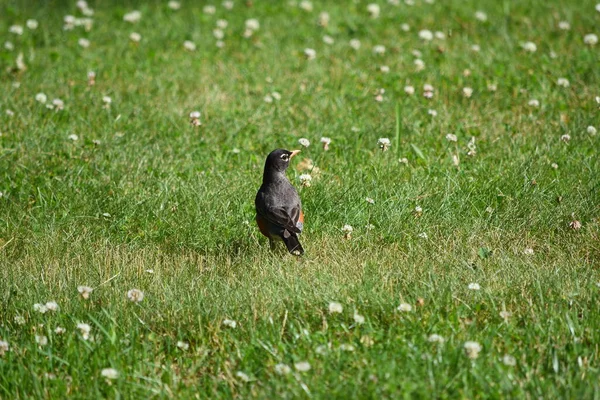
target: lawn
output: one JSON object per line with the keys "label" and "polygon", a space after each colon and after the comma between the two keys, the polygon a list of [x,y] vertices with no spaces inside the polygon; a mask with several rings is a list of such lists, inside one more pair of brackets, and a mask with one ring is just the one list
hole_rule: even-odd
{"label": "lawn", "polygon": [[[0,398],[373,398],[600,398],[600,133],[600,6],[591,1],[428,1],[424,0],[286,1],[54,1],[0,0],[0,345]],[[302,149],[286,173],[299,192],[305,210],[304,257],[289,255],[282,244],[273,252],[255,224],[254,200],[267,154],[275,148]]]}

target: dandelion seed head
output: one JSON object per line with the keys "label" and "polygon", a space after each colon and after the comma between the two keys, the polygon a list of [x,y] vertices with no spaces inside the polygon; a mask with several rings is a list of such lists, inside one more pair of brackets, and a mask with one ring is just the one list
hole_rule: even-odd
{"label": "dandelion seed head", "polygon": [[328,307],[330,315],[331,314],[338,313],[342,313],[343,309],[343,307],[340,303],[334,302],[330,302]]}
{"label": "dandelion seed head", "polygon": [[137,289],[133,288],[135,289],[130,289],[127,293],[127,298],[132,302],[137,303],[141,302],[144,298],[144,294],[141,290]]}

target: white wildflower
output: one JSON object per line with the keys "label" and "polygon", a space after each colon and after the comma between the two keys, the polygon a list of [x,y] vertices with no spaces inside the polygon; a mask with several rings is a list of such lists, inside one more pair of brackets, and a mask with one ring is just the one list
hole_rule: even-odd
{"label": "white wildflower", "polygon": [[33,305],[34,312],[35,311],[36,311],[42,314],[44,314],[48,311],[46,305],[37,303]]}
{"label": "white wildflower", "polygon": [[351,225],[346,224],[342,227],[342,231],[344,234],[344,238],[347,239],[351,239],[353,228]]}
{"label": "white wildflower", "polygon": [[118,374],[119,375],[117,370],[113,368],[105,368],[101,370],[101,376],[107,379],[108,380],[113,380],[118,378]]}
{"label": "white wildflower", "polygon": [[30,30],[34,30],[38,28],[39,24],[37,20],[33,19],[29,19],[26,21],[26,25]]}
{"label": "white wildflower", "polygon": [[471,97],[473,93],[473,89],[469,87],[464,87],[462,91],[464,96],[465,97],[469,98]]}
{"label": "white wildflower", "polygon": [[216,10],[216,7],[213,5],[205,5],[203,8],[203,12],[206,14],[211,15],[215,14]]}
{"label": "white wildflower", "polygon": [[48,343],[48,339],[46,336],[42,335],[35,335],[35,339],[36,343],[40,346],[46,346]]}
{"label": "white wildflower", "polygon": [[18,35],[22,35],[24,31],[23,27],[20,25],[13,25],[9,27],[9,32]]}
{"label": "white wildflower", "polygon": [[141,34],[140,34],[136,32],[132,32],[129,36],[130,40],[136,43],[139,43],[141,40]]}
{"label": "white wildflower", "polygon": [[308,139],[304,138],[300,138],[298,141],[299,144],[304,147],[309,147],[310,143],[310,141]]}
{"label": "white wildflower", "polygon": [[475,18],[480,21],[483,22],[487,21],[488,18],[486,13],[482,11],[476,11],[475,14]]}
{"label": "white wildflower", "polygon": [[292,368],[287,365],[282,363],[279,364],[276,364],[274,368],[275,372],[279,375],[286,375],[290,373]]}
{"label": "white wildflower", "polygon": [[447,140],[451,142],[457,142],[457,136],[454,134],[447,134],[446,137]]}
{"label": "white wildflower", "polygon": [[39,93],[35,95],[35,100],[43,104],[45,104],[47,100],[47,96],[43,93]]}
{"label": "white wildflower", "polygon": [[331,45],[335,43],[334,38],[328,35],[324,35],[326,36],[323,36],[323,42],[326,44]]}
{"label": "white wildflower", "polygon": [[303,52],[306,59],[311,60],[315,59],[316,57],[316,52],[314,49],[310,48],[305,48]]}
{"label": "white wildflower", "polygon": [[311,185],[312,176],[309,174],[301,174],[299,177],[300,182],[303,187],[310,187]]}
{"label": "white wildflower", "polygon": [[349,42],[350,47],[351,47],[355,50],[359,50],[361,46],[361,44],[360,40],[356,39],[351,39]]}
{"label": "white wildflower", "polygon": [[178,341],[175,346],[184,351],[187,351],[189,348],[189,343],[182,341]]}
{"label": "white wildflower", "polygon": [[561,140],[566,143],[567,143],[571,140],[571,136],[567,134],[565,134],[561,136]]}
{"label": "white wildflower", "polygon": [[471,359],[475,359],[479,357],[479,353],[482,349],[481,345],[477,342],[472,341],[468,341],[464,343],[464,350],[467,357]]}
{"label": "white wildflower", "polygon": [[377,143],[379,147],[382,151],[387,151],[391,145],[391,141],[387,138],[379,138]]}
{"label": "white wildflower", "polygon": [[477,283],[471,283],[468,285],[468,289],[470,290],[479,291],[481,288],[479,284]]}
{"label": "white wildflower", "polygon": [[593,126],[589,126],[586,128],[586,132],[591,135],[596,135],[597,131],[597,129]]}
{"label": "white wildflower", "polygon": [[537,51],[537,47],[535,43],[529,41],[522,44],[522,47],[525,51],[530,52],[532,53]]}
{"label": "white wildflower", "polygon": [[365,321],[365,317],[355,312],[353,317],[356,324],[364,324]]}
{"label": "white wildflower", "polygon": [[367,5],[367,10],[371,18],[378,18],[380,14],[380,7],[378,4],[372,3]]}
{"label": "white wildflower", "polygon": [[295,369],[300,372],[306,372],[310,370],[311,368],[310,364],[308,362],[304,361],[303,362],[299,362],[294,364]]}
{"label": "white wildflower", "polygon": [[89,324],[85,323],[78,323],[77,325],[77,329],[79,329],[82,336],[84,340],[88,340],[91,331],[91,327]]}
{"label": "white wildflower", "polygon": [[534,249],[532,248],[528,248],[524,249],[524,254],[527,255],[533,255],[534,253]]}
{"label": "white wildflower", "polygon": [[420,30],[418,33],[419,38],[426,41],[431,41],[434,37],[433,33],[429,30]]}
{"label": "white wildflower", "polygon": [[78,286],[77,289],[78,293],[80,294],[82,298],[87,300],[93,290],[93,288],[86,286]]}
{"label": "white wildflower", "polygon": [[410,312],[412,311],[412,307],[410,304],[406,303],[402,303],[398,306],[397,310],[401,312]]}
{"label": "white wildflower", "polygon": [[140,11],[134,10],[124,15],[123,20],[127,22],[134,23],[139,22],[142,16]]}
{"label": "white wildflower", "polygon": [[181,3],[178,1],[173,1],[173,0],[168,2],[168,7],[173,10],[179,10],[181,6]]}
{"label": "white wildflower", "polygon": [[127,293],[127,298],[131,301],[137,303],[141,302],[144,298],[144,294],[141,290],[137,289],[130,289]]}
{"label": "white wildflower", "polygon": [[376,54],[383,54],[387,51],[386,50],[385,46],[381,45],[377,45],[373,47],[373,52]]}
{"label": "white wildflower", "polygon": [[418,58],[414,60],[413,63],[415,65],[416,71],[421,71],[425,69],[425,64],[423,60]]}
{"label": "white wildflower", "polygon": [[560,21],[558,24],[558,28],[561,30],[570,30],[570,23],[566,21]]}
{"label": "white wildflower", "polygon": [[434,343],[439,343],[441,344],[445,342],[445,338],[440,335],[436,334],[432,334],[428,337],[428,341]]}
{"label": "white wildflower", "polygon": [[256,31],[259,30],[260,26],[260,24],[258,20],[256,19],[249,19],[245,21],[245,28],[252,31]]}
{"label": "white wildflower", "polygon": [[592,46],[597,44],[598,42],[598,36],[595,34],[588,34],[584,36],[584,43]]}
{"label": "white wildflower", "polygon": [[566,88],[570,86],[570,82],[565,78],[558,78],[557,83],[558,86],[561,86]]}
{"label": "white wildflower", "polygon": [[250,381],[250,377],[245,373],[241,371],[237,371],[236,373],[236,377],[238,377],[242,382],[246,382],[246,383]]}
{"label": "white wildflower", "polygon": [[507,354],[505,355],[504,355],[502,359],[503,363],[507,366],[515,366],[517,362],[515,357],[511,355]]}
{"label": "white wildflower", "polygon": [[88,48],[90,45],[90,41],[88,39],[84,38],[80,38],[78,41],[79,46],[83,47],[84,48]]}
{"label": "white wildflower", "polygon": [[222,322],[223,325],[230,328],[235,329],[237,326],[237,322],[233,320],[228,319],[224,319]]}
{"label": "white wildflower", "polygon": [[406,32],[410,31],[410,27],[409,24],[405,23],[402,23],[400,27],[402,31]]}
{"label": "white wildflower", "polygon": [[536,99],[532,99],[528,101],[528,106],[536,108],[540,106],[540,102]]}
{"label": "white wildflower", "polygon": [[50,301],[46,303],[45,306],[48,311],[52,311],[53,312],[57,311],[59,307],[58,304],[54,301]]}
{"label": "white wildflower", "polygon": [[323,146],[323,150],[326,151],[330,150],[329,149],[329,145],[331,144],[331,138],[327,137],[322,137],[320,140]]}
{"label": "white wildflower", "polygon": [[58,326],[60,327],[56,327],[54,331],[57,335],[61,335],[65,333],[66,331],[66,329],[62,327]]}
{"label": "white wildflower", "polygon": [[404,92],[409,95],[413,95],[415,92],[415,88],[412,86],[405,86],[404,88]]}
{"label": "white wildflower", "polygon": [[194,51],[196,50],[196,46],[195,43],[189,40],[185,40],[183,44],[185,50],[190,51]]}
{"label": "white wildflower", "polygon": [[329,311],[329,313],[333,314],[334,313],[342,313],[343,309],[343,307],[340,303],[334,302],[330,302],[328,307]]}

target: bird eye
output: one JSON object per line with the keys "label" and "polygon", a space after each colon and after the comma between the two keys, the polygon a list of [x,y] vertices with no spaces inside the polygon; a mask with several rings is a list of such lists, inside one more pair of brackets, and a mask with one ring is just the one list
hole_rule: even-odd
{"label": "bird eye", "polygon": [[281,157],[282,160],[287,162],[289,160],[289,156],[286,154],[282,154]]}

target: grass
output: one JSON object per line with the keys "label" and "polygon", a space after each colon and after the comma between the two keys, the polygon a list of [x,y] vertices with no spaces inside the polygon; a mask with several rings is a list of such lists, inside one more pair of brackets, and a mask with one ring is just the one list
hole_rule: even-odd
{"label": "grass", "polygon": [[[0,339],[11,347],[0,359],[0,398],[307,398],[600,398],[599,227],[600,220],[599,137],[586,129],[598,125],[599,46],[584,45],[583,35],[596,32],[600,16],[592,2],[439,2],[394,6],[381,0],[381,17],[369,19],[366,2],[315,1],[312,13],[284,2],[237,2],[230,12],[216,2],[216,15],[203,13],[203,3],[184,2],[177,12],[160,2],[89,2],[95,12],[93,29],[62,30],[64,14],[82,16],[73,3],[0,1],[2,42],[10,39],[15,50],[0,50],[0,193]],[[276,147],[296,148],[302,136],[312,141],[287,173],[300,192],[306,214],[303,259],[270,249],[254,224],[254,196],[260,184],[264,157]],[[38,92],[64,100],[64,111],[49,110],[34,99]],[[212,31],[218,18],[227,19],[223,49],[216,48]],[[16,35],[7,31],[31,17],[40,21],[39,28]],[[445,31],[446,40],[420,41],[418,30]],[[250,38],[242,38],[246,19],[257,18],[261,28]],[[476,360],[466,357],[464,343],[475,340],[483,347]],[[297,177],[312,163],[312,186],[302,188]],[[34,312],[34,303],[58,302],[58,312]],[[144,291],[143,302],[132,303],[125,294],[134,287]],[[123,15],[137,8],[143,13],[139,23],[123,22]],[[81,321],[90,324],[92,340],[84,340],[76,325]],[[202,127],[190,127],[188,114],[200,110]],[[328,27],[317,26],[318,13],[327,10],[331,17]],[[88,301],[77,293],[79,284],[95,288]],[[380,137],[391,138],[391,148],[383,153],[376,144]],[[415,70],[413,50],[419,50],[426,69]],[[421,96],[424,83],[436,88],[431,101]],[[118,370],[114,381],[101,376],[104,367]],[[308,372],[295,371],[294,364],[306,361],[312,366]],[[319,138],[333,138],[329,152],[321,149]],[[263,98],[276,90],[282,99],[268,104]],[[329,313],[330,301],[342,304],[343,313]],[[529,54],[520,45],[533,40],[538,50]],[[347,223],[355,228],[348,241],[340,228]],[[27,70],[15,69],[18,54],[22,53]],[[290,374],[278,375],[276,364],[291,366]],[[304,48],[316,49],[315,60],[304,59]],[[196,52],[184,51],[184,40],[196,42]],[[88,86],[87,71],[96,71],[96,85]],[[362,40],[359,51],[347,45],[352,37]],[[373,100],[378,88],[385,88],[384,102]],[[487,12],[487,22],[474,19],[477,9]],[[142,35],[139,45],[128,40],[131,31]],[[571,22],[570,31],[556,28],[562,19]],[[470,138],[475,138],[476,155],[468,156]],[[431,334],[442,335],[444,344],[429,342]],[[413,306],[409,313],[396,310],[402,302]],[[561,76],[571,81],[567,89],[556,84]],[[88,49],[77,45],[81,37],[91,40]],[[463,87],[475,89],[470,99],[462,95]],[[372,48],[384,44],[385,54],[375,55]],[[332,46],[322,42],[325,33],[336,40]],[[111,96],[112,105],[103,108],[102,96]],[[225,318],[237,321],[234,329],[222,324]],[[364,325],[354,322],[355,312],[365,317]],[[404,92],[405,85],[415,86],[413,97]],[[186,351],[176,347],[179,340],[190,345]],[[48,343],[40,346],[35,337],[46,336]],[[411,32],[402,32],[400,23],[409,23]],[[540,108],[527,105],[537,98]],[[582,229],[569,227],[576,219]]]}

